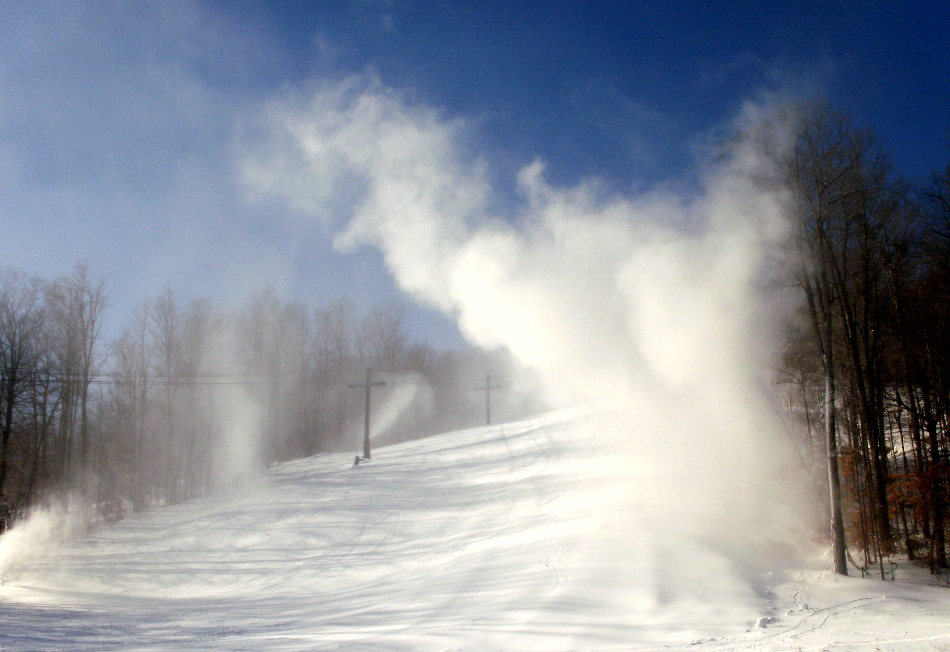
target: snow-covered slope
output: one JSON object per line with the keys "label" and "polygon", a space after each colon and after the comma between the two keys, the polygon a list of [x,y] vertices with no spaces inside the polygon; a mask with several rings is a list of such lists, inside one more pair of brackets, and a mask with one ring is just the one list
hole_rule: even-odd
{"label": "snow-covered slope", "polygon": [[[950,649],[950,592],[936,587],[835,578],[824,571],[745,563],[735,548],[703,533],[652,501],[660,481],[598,436],[595,420],[567,412],[503,426],[464,431],[376,450],[372,462],[354,467],[349,456],[320,456],[279,466],[255,483],[228,494],[135,516],[72,543],[35,551],[11,550],[16,530],[7,535],[0,599],[0,649],[480,650],[797,649]],[[23,535],[16,546],[32,545]]]}

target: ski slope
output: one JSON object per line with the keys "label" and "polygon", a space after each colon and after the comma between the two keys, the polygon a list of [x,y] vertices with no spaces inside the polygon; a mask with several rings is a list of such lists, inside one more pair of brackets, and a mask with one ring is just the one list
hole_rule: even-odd
{"label": "ski slope", "polygon": [[596,421],[573,413],[558,413],[513,424],[448,434],[375,450],[372,462],[353,467],[351,455],[323,455],[274,467],[262,478],[228,493],[135,516],[74,541],[54,544],[34,522],[0,538],[0,650],[657,650],[931,650],[950,649],[950,592],[910,568],[900,568],[897,583],[833,577],[818,558],[788,567],[788,558],[748,560],[655,504],[658,479],[597,434]]}

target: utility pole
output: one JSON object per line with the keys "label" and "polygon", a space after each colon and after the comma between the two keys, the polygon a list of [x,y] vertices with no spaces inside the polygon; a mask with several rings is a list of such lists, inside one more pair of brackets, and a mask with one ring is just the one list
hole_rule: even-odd
{"label": "utility pole", "polygon": [[486,374],[485,379],[485,385],[480,387],[476,387],[474,391],[484,391],[486,394],[486,425],[491,425],[491,400],[490,398],[492,389],[500,389],[503,387],[498,384],[492,384],[491,379],[492,378],[491,374]]}
{"label": "utility pole", "polygon": [[381,381],[372,382],[372,370],[367,368],[366,383],[360,383],[348,384],[349,388],[365,388],[365,408],[364,431],[364,450],[363,459],[371,460],[370,439],[370,393],[372,387],[380,387],[385,386],[385,382]]}

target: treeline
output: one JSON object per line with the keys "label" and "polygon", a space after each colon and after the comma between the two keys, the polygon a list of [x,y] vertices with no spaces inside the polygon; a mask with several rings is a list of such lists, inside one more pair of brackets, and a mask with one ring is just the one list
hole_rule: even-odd
{"label": "treeline", "polygon": [[[281,300],[273,291],[259,292],[239,308],[224,310],[203,299],[182,304],[170,290],[139,306],[117,339],[105,342],[101,332],[107,304],[106,283],[80,263],[68,277],[50,282],[13,269],[0,270],[0,510],[0,531],[48,496],[78,491],[97,519],[119,519],[126,511],[179,502],[207,491],[213,485],[237,481],[256,466],[328,451],[362,451],[364,392],[349,385],[366,382],[367,369],[382,386],[372,389],[374,436],[387,443],[485,423],[485,395],[476,389],[490,372],[498,380],[507,373],[502,357],[470,350],[441,351],[408,342],[399,305],[381,303],[362,313],[345,299],[318,309]],[[536,408],[526,395],[503,388],[492,393],[493,408],[500,418],[520,416]]]}
{"label": "treeline", "polygon": [[[811,106],[805,112],[790,152],[781,158],[781,184],[791,192],[793,227],[791,282],[805,296],[800,318],[790,329],[784,364],[791,409],[801,422],[807,454],[827,496],[836,572],[872,565],[884,575],[884,558],[898,551],[925,562],[935,571],[947,567],[948,441],[950,403],[950,164],[918,187],[895,175],[888,155],[867,130],[857,128],[850,119],[825,106]],[[862,552],[848,560],[849,550]]]}

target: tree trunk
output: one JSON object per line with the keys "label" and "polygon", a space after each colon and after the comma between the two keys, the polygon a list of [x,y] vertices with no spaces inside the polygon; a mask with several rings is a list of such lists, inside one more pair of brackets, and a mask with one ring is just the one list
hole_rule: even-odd
{"label": "tree trunk", "polygon": [[836,429],[836,414],[834,398],[834,376],[831,361],[827,359],[825,374],[825,416],[826,438],[828,457],[828,469],[832,542],[833,559],[835,572],[842,575],[848,575],[846,556],[846,545],[842,512],[841,508],[840,483],[838,464]]}

